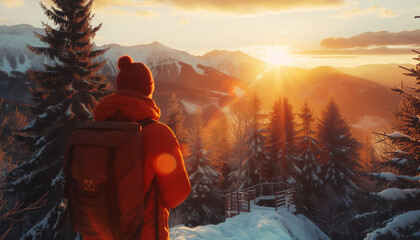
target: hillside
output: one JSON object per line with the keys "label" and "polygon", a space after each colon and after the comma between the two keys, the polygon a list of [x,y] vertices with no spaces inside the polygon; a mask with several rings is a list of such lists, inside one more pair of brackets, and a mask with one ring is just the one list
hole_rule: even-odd
{"label": "hillside", "polygon": [[371,64],[369,65],[364,65],[356,67],[350,68],[346,68],[342,67],[337,69],[345,73],[372,81],[388,86],[401,86],[401,81],[405,81],[409,79],[402,74],[406,71],[398,67],[401,66],[408,68],[414,68],[414,65],[410,64]]}

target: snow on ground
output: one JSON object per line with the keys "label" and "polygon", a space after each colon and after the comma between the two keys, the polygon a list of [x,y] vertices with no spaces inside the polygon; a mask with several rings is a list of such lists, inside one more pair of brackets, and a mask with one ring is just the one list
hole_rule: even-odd
{"label": "snow on ground", "polygon": [[253,208],[250,213],[242,213],[231,218],[227,218],[225,222],[217,225],[212,225],[200,226],[193,228],[189,228],[181,225],[171,228],[170,233],[170,238],[174,240],[220,240],[224,239],[235,240],[308,240],[316,239],[325,240],[330,239],[325,234],[308,219],[304,216],[299,214],[295,215],[289,212],[285,209],[280,209],[276,212],[273,208],[263,207],[257,207],[259,209]]}

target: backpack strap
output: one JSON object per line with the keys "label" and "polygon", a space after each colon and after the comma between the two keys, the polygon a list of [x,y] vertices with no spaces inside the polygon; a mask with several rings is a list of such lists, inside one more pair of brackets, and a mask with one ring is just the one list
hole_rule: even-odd
{"label": "backpack strap", "polygon": [[111,235],[112,233],[114,239],[116,240],[120,240],[119,235],[119,228],[118,219],[120,215],[119,202],[117,191],[117,184],[115,176],[115,162],[116,158],[117,150],[116,148],[111,148],[109,152],[109,154],[107,162],[107,169],[106,167],[108,185],[109,189],[108,194],[108,200],[110,203],[111,208],[110,211],[110,219]]}
{"label": "backpack strap", "polygon": [[155,177],[153,181],[154,181],[155,189],[155,234],[156,240],[159,240],[159,194],[157,182],[156,177]]}
{"label": "backpack strap", "polygon": [[145,118],[147,119],[144,119],[136,122],[139,123],[143,128],[150,124],[158,122],[159,121],[149,118]]}

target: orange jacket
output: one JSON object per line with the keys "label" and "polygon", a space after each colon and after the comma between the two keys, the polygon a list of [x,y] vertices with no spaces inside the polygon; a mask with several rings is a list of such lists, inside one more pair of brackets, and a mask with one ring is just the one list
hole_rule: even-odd
{"label": "orange jacket", "polygon": [[[173,132],[164,124],[159,122],[151,124],[145,127],[143,131],[142,151],[144,162],[144,194],[150,189],[152,180],[156,176],[157,183],[159,194],[159,240],[165,240],[169,239],[169,229],[168,225],[169,209],[173,208],[185,200],[190,192],[191,187],[184,164],[179,144]],[[155,104],[153,100],[134,90],[126,89],[122,89],[111,95],[104,98],[102,102],[98,104],[94,110],[94,116],[96,121],[112,120],[119,120],[138,121],[147,118],[158,120],[160,116],[160,110]],[[145,208],[144,215],[144,223],[141,240],[155,240],[155,190],[153,188]],[[84,236],[84,240],[95,240],[95,238]]]}

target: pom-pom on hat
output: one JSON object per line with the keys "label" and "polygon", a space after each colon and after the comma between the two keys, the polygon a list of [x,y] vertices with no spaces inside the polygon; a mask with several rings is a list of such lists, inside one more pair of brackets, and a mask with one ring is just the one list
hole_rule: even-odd
{"label": "pom-pom on hat", "polygon": [[120,71],[117,76],[116,82],[117,90],[122,89],[133,89],[138,91],[142,93],[147,96],[151,97],[154,90],[154,82],[152,74],[148,67],[143,64],[144,63],[133,62],[133,59],[129,56],[126,55],[119,58],[117,66]]}

